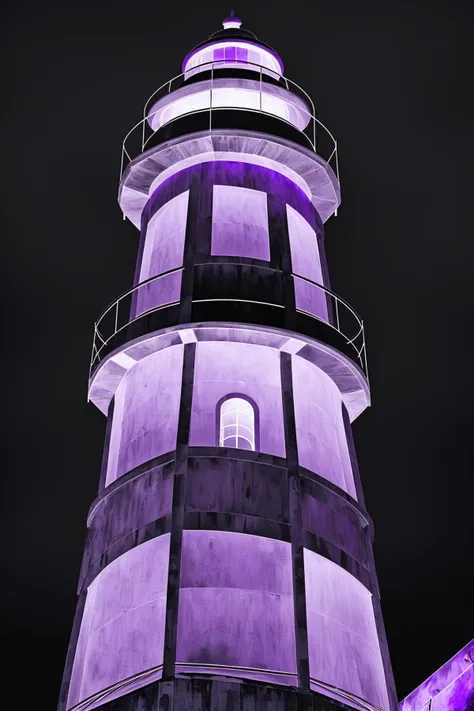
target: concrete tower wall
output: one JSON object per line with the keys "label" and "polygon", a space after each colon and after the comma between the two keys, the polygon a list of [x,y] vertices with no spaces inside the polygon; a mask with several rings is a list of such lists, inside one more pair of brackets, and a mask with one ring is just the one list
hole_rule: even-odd
{"label": "concrete tower wall", "polygon": [[[149,682],[163,676],[167,605],[173,607],[177,622],[172,653],[178,673],[221,674],[298,687],[301,664],[307,664],[309,688],[320,691],[333,686],[380,708],[388,710],[387,691],[372,599],[377,590],[370,551],[370,523],[355,503],[357,471],[353,472],[341,394],[331,378],[317,366],[296,355],[291,356],[268,346],[226,340],[171,346],[146,357],[129,369],[118,387],[111,407],[106,486],[92,508],[80,589],[85,598],[66,709],[107,689],[107,698]],[[227,395],[246,397],[255,406],[258,448],[247,452],[219,447],[219,407]],[[177,559],[179,583],[168,598],[166,581],[170,555],[170,534],[178,524],[181,539]],[[301,525],[304,562],[303,600],[295,576],[295,505]],[[176,491],[179,451],[187,450],[181,524],[177,522]],[[297,640],[301,635],[295,618],[301,604],[308,636],[303,658],[299,657]],[[292,492],[294,467],[300,470],[300,493],[295,501]],[[192,354],[192,368],[186,372],[185,349]],[[107,663],[101,663],[101,653],[106,653]]]}
{"label": "concrete tower wall", "polygon": [[[329,286],[324,252],[322,223],[308,197],[288,178],[274,170],[238,161],[209,161],[188,168],[171,177],[155,190],[143,212],[140,251],[136,274],[136,284],[152,279],[139,289],[135,297],[133,315],[137,316],[153,308],[180,301],[182,295],[182,266],[194,264],[217,264],[239,259],[239,263],[262,267],[261,276],[270,276],[269,267],[294,274],[294,297],[298,309],[328,320],[329,316],[326,294],[310,282]],[[262,297],[255,283],[253,298]],[[187,231],[188,220],[194,222]],[[284,232],[279,226],[284,223]]]}
{"label": "concrete tower wall", "polygon": [[[88,532],[78,588],[79,597],[58,711],[224,711],[333,711],[340,707],[366,711],[396,711],[396,699],[382,619],[372,548],[373,529],[366,512],[349,423],[369,405],[363,324],[350,306],[330,291],[324,247],[323,223],[336,209],[340,196],[337,178],[302,130],[310,123],[309,103],[280,82],[283,65],[273,51],[239,30],[239,21],[231,17],[211,43],[213,60],[230,64],[217,80],[194,61],[206,45],[188,57],[182,86],[161,94],[145,112],[153,137],[122,176],[120,203],[140,232],[134,287],[108,308],[96,324],[89,397],[108,418],[99,493],[88,515]],[[237,61],[240,37],[268,62],[258,77],[246,54],[244,77]],[[215,98],[225,110],[215,131],[205,112],[193,113],[197,98],[210,112]],[[278,114],[283,101],[293,119]],[[221,44],[234,36],[231,53]]]}

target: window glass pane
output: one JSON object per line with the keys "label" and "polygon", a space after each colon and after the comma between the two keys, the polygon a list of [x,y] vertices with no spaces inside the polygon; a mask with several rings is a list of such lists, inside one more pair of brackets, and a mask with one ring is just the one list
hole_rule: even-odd
{"label": "window glass pane", "polygon": [[228,62],[229,61],[235,60],[236,56],[236,48],[234,47],[225,47],[225,58]]}
{"label": "window glass pane", "polygon": [[226,399],[222,404],[220,409],[219,438],[219,442],[220,446],[234,447],[249,450],[255,450],[255,416],[254,409],[250,402],[240,397]]}
{"label": "window glass pane", "polygon": [[246,450],[253,450],[253,448],[252,444],[248,440],[243,438],[244,437],[239,437],[237,441],[237,448],[243,449]]}

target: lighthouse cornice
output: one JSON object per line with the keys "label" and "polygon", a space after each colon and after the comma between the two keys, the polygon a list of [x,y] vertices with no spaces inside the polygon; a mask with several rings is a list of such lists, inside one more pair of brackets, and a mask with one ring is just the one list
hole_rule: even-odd
{"label": "lighthouse cornice", "polygon": [[136,227],[140,229],[142,212],[154,190],[167,179],[192,165],[213,161],[234,161],[268,167],[291,179],[309,198],[324,223],[336,212],[341,200],[339,180],[330,163],[313,151],[286,139],[270,134],[241,129],[215,129],[211,131],[204,130],[180,136],[149,149],[132,159],[125,169],[120,182],[118,200],[123,213]]}
{"label": "lighthouse cornice", "polygon": [[[322,321],[315,322],[307,313],[299,323],[306,322],[308,334],[296,333],[269,326],[221,320],[189,323],[155,329],[158,324],[177,317],[177,309],[172,306],[168,309],[162,308],[148,313],[131,324],[136,337],[130,340],[130,330],[124,329],[116,333],[101,350],[101,357],[93,364],[90,377],[88,398],[105,414],[121,382],[129,370],[149,355],[174,346],[180,346],[188,342],[203,343],[210,342],[249,343],[299,356],[324,372],[337,385],[352,422],[370,405],[370,393],[367,375],[361,363],[357,364],[357,350],[350,344],[346,347],[347,339]],[[225,299],[220,305],[222,311],[228,314],[234,304]],[[328,345],[327,341],[333,339],[339,346]],[[316,332],[320,337],[320,341],[309,334]],[[258,314],[261,323],[261,310]],[[214,302],[218,308],[220,303]],[[205,308],[209,310],[209,302]]]}

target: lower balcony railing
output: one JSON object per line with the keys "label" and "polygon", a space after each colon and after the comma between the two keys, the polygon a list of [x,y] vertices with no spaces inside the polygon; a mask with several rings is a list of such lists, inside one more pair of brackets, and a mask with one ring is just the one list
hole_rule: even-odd
{"label": "lower balcony railing", "polygon": [[191,322],[234,322],[281,328],[314,338],[341,350],[353,360],[368,378],[365,337],[363,322],[351,306],[339,296],[322,285],[295,274],[285,276],[282,271],[270,267],[232,262],[211,262],[192,266],[193,276],[187,301],[191,304],[191,311],[184,315],[180,307],[186,294],[182,294],[183,266],[151,278],[126,291],[107,307],[95,323],[90,368],[90,375],[107,354],[129,341],[157,330]]}

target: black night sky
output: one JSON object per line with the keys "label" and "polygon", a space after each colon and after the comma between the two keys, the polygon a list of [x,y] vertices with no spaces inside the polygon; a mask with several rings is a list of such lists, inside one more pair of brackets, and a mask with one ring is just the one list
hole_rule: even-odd
{"label": "black night sky", "polygon": [[[338,139],[343,199],[338,217],[330,220],[325,234],[332,285],[363,317],[366,326],[373,405],[353,427],[368,508],[375,523],[375,549],[386,627],[400,699],[474,636],[473,591],[473,314],[474,310],[473,111],[472,85],[474,6],[471,0],[336,0],[257,2],[243,0],[234,8],[246,27],[280,51],[288,77],[302,85],[315,101],[318,115]],[[85,399],[93,323],[101,309],[132,284],[138,233],[129,222],[123,222],[116,200],[121,140],[140,118],[144,101],[161,84],[179,72],[184,54],[218,28],[231,8],[219,2],[25,1],[3,2],[4,101],[2,134],[4,255],[2,265],[3,395],[3,607],[7,636],[3,649],[11,666],[12,699],[0,708],[54,710],[76,603],[76,586],[84,541],[87,510],[97,491],[106,419]]]}

